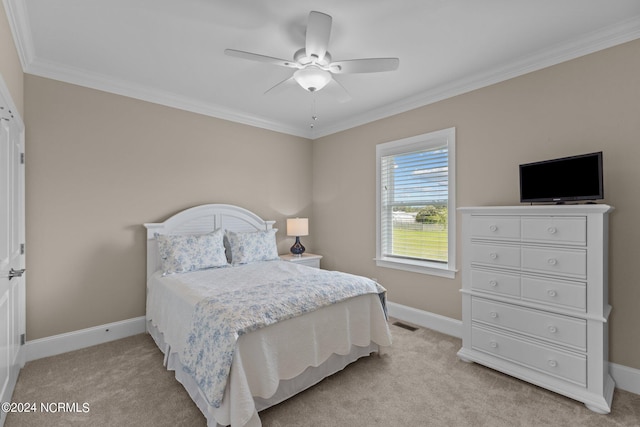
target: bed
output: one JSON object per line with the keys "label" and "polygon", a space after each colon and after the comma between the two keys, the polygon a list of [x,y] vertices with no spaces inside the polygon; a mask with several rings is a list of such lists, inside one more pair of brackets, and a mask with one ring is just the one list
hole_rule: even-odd
{"label": "bed", "polygon": [[261,425],[258,412],[283,401],[341,370],[358,359],[379,352],[392,343],[387,323],[384,288],[371,280],[360,276],[323,270],[281,260],[276,255],[274,221],[266,221],[242,207],[220,204],[206,204],[187,209],[160,223],[144,224],[147,230],[147,330],[163,353],[165,366],[172,371],[207,419],[207,426],[255,427]]}

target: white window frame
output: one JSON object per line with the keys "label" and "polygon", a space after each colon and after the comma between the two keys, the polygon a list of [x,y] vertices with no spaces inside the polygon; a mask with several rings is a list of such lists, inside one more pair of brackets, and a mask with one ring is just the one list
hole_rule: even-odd
{"label": "white window frame", "polygon": [[[454,278],[456,271],[456,230],[455,159],[455,127],[445,129],[390,142],[376,145],[376,256],[375,260],[377,266],[433,275],[448,278]],[[448,148],[448,263],[443,263],[384,256],[382,250],[382,211],[381,174],[382,164],[381,159],[386,156],[408,153],[425,150],[442,145],[445,142]]]}

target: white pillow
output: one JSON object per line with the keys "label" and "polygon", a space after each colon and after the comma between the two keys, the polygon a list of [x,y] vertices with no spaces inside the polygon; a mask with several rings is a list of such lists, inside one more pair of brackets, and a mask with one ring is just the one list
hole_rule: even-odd
{"label": "white pillow", "polygon": [[161,235],[157,236],[158,251],[163,275],[186,272],[210,268],[223,267],[228,265],[223,244],[224,230],[219,229],[211,233],[199,235]]}
{"label": "white pillow", "polygon": [[243,264],[259,261],[266,261],[279,259],[275,235],[278,229],[270,229],[272,230],[253,232],[237,232],[227,231],[226,233],[231,251],[231,260],[234,265]]}

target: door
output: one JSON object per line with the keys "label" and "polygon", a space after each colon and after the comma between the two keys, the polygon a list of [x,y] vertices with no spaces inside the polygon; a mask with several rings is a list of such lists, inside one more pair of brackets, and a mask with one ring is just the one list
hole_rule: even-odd
{"label": "door", "polygon": [[[2,79],[0,75],[0,394],[1,402],[10,402],[19,371],[24,363],[24,354],[21,350],[24,343],[25,319],[25,253],[24,241],[25,236],[24,183],[24,126],[15,108]],[[0,426],[4,423],[6,416],[5,412],[0,410]]]}

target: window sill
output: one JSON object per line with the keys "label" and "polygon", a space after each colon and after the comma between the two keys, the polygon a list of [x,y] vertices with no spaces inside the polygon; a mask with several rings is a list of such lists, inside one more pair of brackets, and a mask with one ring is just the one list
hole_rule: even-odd
{"label": "window sill", "polygon": [[386,258],[375,258],[376,264],[379,267],[390,268],[442,277],[453,279],[457,271],[455,268],[452,268],[448,265],[424,261],[405,260],[385,257]]}

